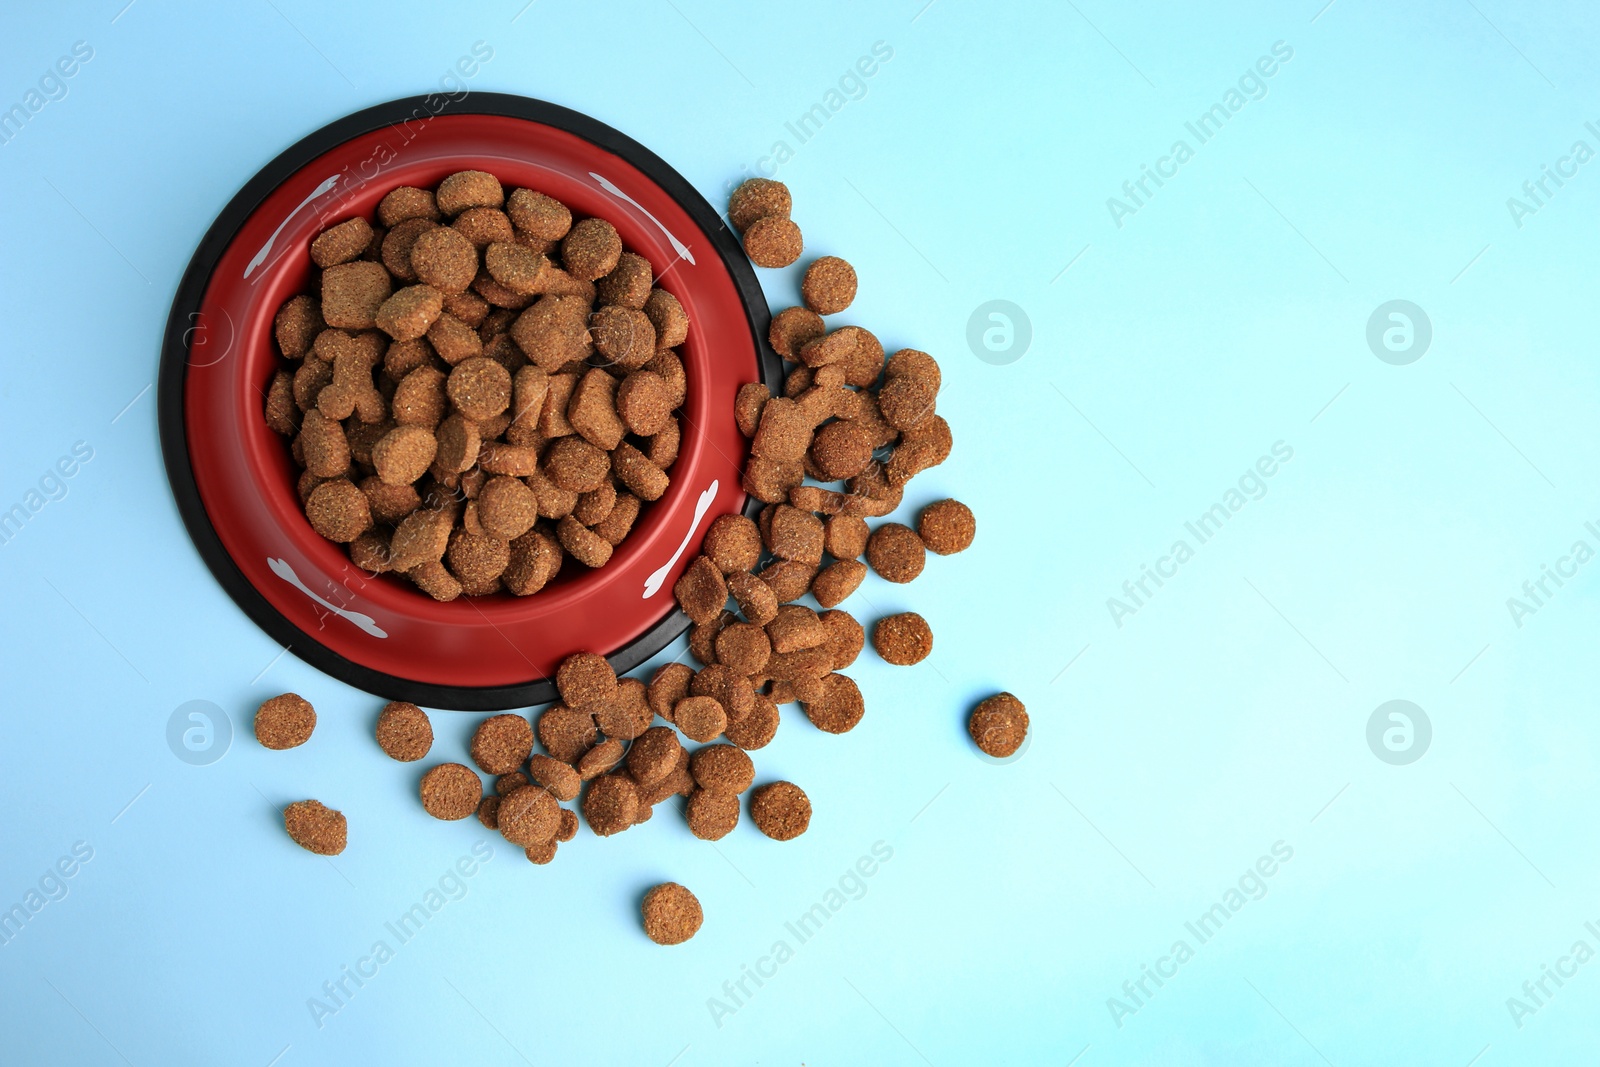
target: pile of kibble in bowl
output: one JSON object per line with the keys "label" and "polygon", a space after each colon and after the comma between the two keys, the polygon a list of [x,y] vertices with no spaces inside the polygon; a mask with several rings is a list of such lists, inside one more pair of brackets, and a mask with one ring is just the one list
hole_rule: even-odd
{"label": "pile of kibble in bowl", "polygon": [[[322,298],[294,297],[279,314],[279,345],[301,368],[280,373],[268,398],[268,421],[295,438],[306,464],[300,487],[312,525],[362,559],[387,563],[433,595],[535,592],[569,553],[588,566],[601,566],[675,456],[684,372],[671,347],[683,338],[684,313],[601,219],[573,220],[564,205],[530,189],[504,194],[492,176],[465,171],[433,191],[399,188],[378,206],[384,236],[363,219],[343,222],[322,234]],[[561,662],[555,680],[561,700],[534,715],[494,714],[477,727],[466,764],[437,763],[419,781],[422,810],[444,821],[475,817],[542,865],[583,826],[606,838],[649,820],[657,804],[677,796],[692,835],[713,842],[734,830],[744,813],[768,839],[790,841],[807,831],[813,802],[797,783],[759,779],[752,753],[773,741],[784,705],[797,705],[813,728],[842,735],[862,721],[866,700],[846,670],[866,647],[867,629],[841,606],[871,570],[894,584],[917,579],[929,556],[962,552],[975,538],[974,514],[956,499],[928,504],[910,525],[889,521],[911,479],[949,457],[951,429],[935,408],[942,378],[934,358],[911,348],[887,356],[870,330],[825,322],[852,305],[858,279],[846,260],[825,255],[804,268],[801,304],[774,315],[768,340],[789,366],[781,397],[754,382],[740,388],[734,416],[751,443],[743,480],[746,492],[766,505],[757,517],[718,517],[673,592],[691,622],[687,647],[698,668],[673,661],[644,679],[617,676],[602,655],[578,651]],[[734,192],[727,215],[755,265],[791,267],[804,251],[785,185],[753,178]],[[1017,754],[1028,733],[1028,712],[1014,695],[998,692],[971,709],[967,727],[977,749],[996,759]],[[688,940],[704,918],[692,891],[670,881],[652,889],[641,904],[644,933],[662,945]],[[432,722],[420,707],[395,701],[377,717],[376,742],[395,761],[417,762],[432,750]],[[870,643],[887,664],[916,665],[932,651],[933,633],[924,617],[908,611],[874,621]],[[285,693],[260,705],[254,729],[266,748],[293,748],[310,739],[317,715],[304,698]],[[336,855],[346,847],[346,816],[311,799],[284,809],[287,834],[313,853]],[[457,250],[447,292],[429,261],[446,246]],[[510,484],[523,505],[503,511],[489,487]],[[365,277],[358,301],[337,272],[348,265]],[[323,397],[341,385],[358,397],[351,409]],[[651,419],[641,424],[632,398],[643,391]],[[319,460],[325,440],[334,440],[337,464]],[[330,307],[356,301],[370,319]],[[312,505],[332,485],[337,506]],[[317,345],[340,347],[329,360],[316,354]],[[606,525],[625,506],[627,523]],[[610,329],[627,312],[628,331]]]}
{"label": "pile of kibble in bowl", "polygon": [[649,261],[624,249],[616,228],[601,218],[578,219],[559,201],[530,189],[505,190],[491,173],[463,170],[434,188],[396,187],[378,203],[376,222],[357,216],[331,226],[310,243],[314,291],[291,297],[276,314],[274,336],[284,363],[273,376],[264,401],[267,425],[287,438],[300,473],[297,490],[312,528],[328,540],[347,545],[352,561],[369,572],[402,575],[436,600],[495,593],[534,595],[557,574],[568,556],[589,568],[604,567],[647,505],[665,493],[679,446],[687,377],[675,349],[687,336],[688,320],[677,298],[655,285]]}

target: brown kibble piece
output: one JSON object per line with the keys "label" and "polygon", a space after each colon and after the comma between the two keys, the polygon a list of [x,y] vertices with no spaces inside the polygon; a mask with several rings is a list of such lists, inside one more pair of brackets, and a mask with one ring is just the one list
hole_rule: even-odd
{"label": "brown kibble piece", "polygon": [[533,732],[529,721],[522,716],[510,713],[495,715],[480,723],[471,741],[470,754],[474,762],[487,774],[500,775],[511,773],[527,761],[532,750]]}
{"label": "brown kibble piece", "polygon": [[853,301],[857,286],[856,272],[848,262],[838,257],[824,256],[813,261],[806,270],[801,285],[802,299],[808,309],[822,315],[833,314],[844,311]]}
{"label": "brown kibble piece", "polygon": [[860,473],[873,460],[873,443],[867,431],[852,421],[838,420],[827,424],[817,431],[810,449],[810,456],[825,480],[832,481],[850,478]]}
{"label": "brown kibble piece", "polygon": [[732,745],[718,744],[704,747],[691,754],[689,767],[697,785],[708,792],[736,796],[751,787],[755,771],[754,764],[743,750]]}
{"label": "brown kibble piece", "polygon": [[652,436],[664,429],[671,420],[673,408],[671,390],[666,381],[653,372],[645,370],[631,372],[616,388],[615,399],[616,411],[629,432],[642,436]]}
{"label": "brown kibble piece", "polygon": [[780,604],[787,604],[799,599],[807,593],[818,572],[817,566],[800,561],[786,560],[773,560],[756,575],[770,587]]}
{"label": "brown kibble piece", "polygon": [[789,219],[769,216],[756,220],[744,233],[744,248],[746,253],[755,265],[766,268],[785,268],[797,261],[803,250],[803,239],[799,227]]}
{"label": "brown kibble piece", "polygon": [[391,702],[384,707],[378,719],[375,732],[378,745],[390,758],[403,762],[413,762],[426,756],[433,742],[431,723],[426,714],[417,705],[406,702]]}
{"label": "brown kibble piece", "polygon": [[668,663],[658,669],[648,685],[647,699],[654,713],[671,723],[674,706],[687,695],[694,671],[684,663]]}
{"label": "brown kibble piece", "polygon": [[801,697],[806,715],[818,729],[835,734],[847,732],[858,724],[864,715],[864,701],[859,688],[853,680],[843,674],[831,673],[822,679],[817,692],[809,700]]}
{"label": "brown kibble piece", "polygon": [[780,463],[800,463],[805,456],[813,438],[813,426],[795,400],[775,396],[763,406],[759,425],[752,441],[752,452],[754,456]]}
{"label": "brown kibble piece", "polygon": [[[696,789],[690,796],[684,809],[689,829],[694,836],[703,840],[716,841],[730,833],[737,825],[740,814],[740,803],[737,794],[712,792],[704,789]],[[721,748],[732,748],[732,746],[715,746]]]}
{"label": "brown kibble piece", "polygon": [[546,195],[532,190],[520,188],[512,191],[506,202],[506,211],[516,228],[538,239],[548,241],[558,241],[567,234],[572,222],[570,210],[559,201]]}
{"label": "brown kibble piece", "polygon": [[780,781],[759,787],[752,796],[750,807],[751,817],[760,831],[773,840],[786,841],[797,837],[807,829],[811,815],[811,805],[805,792],[791,782]]}
{"label": "brown kibble piece", "polygon": [[639,369],[654,359],[657,349],[655,330],[650,320],[642,311],[616,306],[604,306],[588,318],[588,333],[598,354],[609,363],[628,369]]}
{"label": "brown kibble piece", "polygon": [[377,213],[380,222],[383,226],[391,228],[401,222],[411,218],[424,218],[435,220],[440,218],[434,195],[431,190],[403,185],[388,192],[378,204]]}
{"label": "brown kibble piece", "polygon": [[566,657],[558,667],[555,681],[563,700],[572,708],[592,712],[613,700],[617,696],[618,677],[610,664],[603,656],[590,652],[576,652]]}
{"label": "brown kibble piece", "polygon": [[438,602],[449,602],[462,594],[463,586],[449,571],[440,560],[430,560],[419,564],[407,570],[404,574],[421,590]]}
{"label": "brown kibble piece", "polygon": [[922,541],[913,530],[899,523],[885,523],[872,532],[866,547],[867,559],[877,573],[887,581],[898,583],[909,583],[920,574],[924,566],[926,551]]}
{"label": "brown kibble piece", "polygon": [[892,427],[903,432],[912,428],[935,411],[935,389],[922,377],[905,376],[888,380],[877,395],[877,403],[884,420]]}
{"label": "brown kibble piece", "polygon": [[534,785],[528,785],[513,791],[501,798],[497,814],[498,828],[503,837],[512,844],[525,848],[553,840],[560,826],[560,808],[555,797],[545,790]]}
{"label": "brown kibble piece", "polygon": [[359,330],[374,328],[376,312],[390,296],[391,284],[389,275],[381,264],[361,261],[328,267],[322,274],[321,313],[329,326]]}
{"label": "brown kibble piece", "polygon": [[443,310],[443,295],[430,285],[419,284],[400,289],[383,302],[375,314],[374,320],[377,327],[396,340],[414,340],[425,335]]}
{"label": "brown kibble piece", "polygon": [[652,501],[662,498],[670,484],[670,478],[631,443],[623,442],[610,453],[610,465],[618,480],[635,496],[644,501]]}
{"label": "brown kibble piece", "polygon": [[674,595],[682,608],[692,621],[698,624],[710,623],[724,610],[728,596],[728,589],[722,573],[710,559],[703,555],[697,557],[674,585]]}
{"label": "brown kibble piece", "polygon": [[575,837],[579,827],[579,822],[576,812],[567,808],[562,808],[560,812],[560,821],[555,840],[562,843],[570,841]]}
{"label": "brown kibble piece", "polygon": [[462,233],[452,227],[436,226],[427,229],[417,235],[410,247],[409,263],[417,279],[443,294],[463,294],[477,276],[479,264],[477,249]]}
{"label": "brown kibble piece", "polygon": [[771,321],[768,338],[772,348],[785,360],[798,361],[801,348],[826,334],[826,327],[819,315],[808,307],[791,307],[779,312]]}
{"label": "brown kibble piece", "polygon": [[596,745],[583,755],[576,767],[582,781],[589,781],[609,772],[621,763],[625,755],[625,750],[620,740],[613,738],[609,738]]}
{"label": "brown kibble piece", "polygon": [[485,357],[475,357],[456,365],[449,374],[446,387],[447,395],[465,417],[481,421],[497,416],[508,408],[511,398],[511,377],[506,368],[496,361]]}
{"label": "brown kibble piece", "polygon": [[626,758],[627,769],[635,782],[644,787],[654,784],[670,773],[677,765],[683,750],[672,727],[650,727],[637,738],[629,749]]}
{"label": "brown kibble piece", "polygon": [[615,398],[618,384],[616,379],[601,368],[593,368],[580,379],[574,389],[566,411],[567,420],[577,433],[601,450],[609,451],[617,447],[624,435],[625,428],[616,411]]}
{"label": "brown kibble piece", "polygon": [[693,937],[703,922],[702,908],[694,894],[680,884],[668,882],[654,887],[646,893],[641,906],[644,929],[650,940],[661,945],[674,945],[682,943]]}
{"label": "brown kibble piece", "polygon": [[864,519],[852,516],[837,515],[829,518],[825,524],[825,547],[828,553],[841,560],[859,558],[865,551],[871,533]]}
{"label": "brown kibble piece", "polygon": [[958,553],[970,546],[975,536],[975,517],[967,506],[953,499],[945,499],[928,505],[918,517],[917,533],[930,551],[943,555]]}
{"label": "brown kibble piece", "polygon": [[762,411],[771,395],[764,384],[758,382],[742,384],[736,395],[735,406],[735,421],[742,434],[748,438],[754,437],[758,429]]}
{"label": "brown kibble piece", "polygon": [[781,182],[764,178],[749,178],[735,189],[729,198],[728,219],[733,228],[742,233],[758,220],[769,217],[788,218],[792,209],[792,197],[787,187]]}
{"label": "brown kibble piece", "polygon": [[815,612],[803,605],[789,604],[779,608],[775,618],[765,626],[765,630],[771,641],[773,651],[784,654],[817,647],[827,640],[828,632]]}
{"label": "brown kibble piece", "polygon": [[445,376],[433,366],[421,366],[406,374],[397,386],[391,402],[392,416],[397,424],[416,425],[431,429],[439,424],[446,412]]}
{"label": "brown kibble piece", "polygon": [[591,715],[557,704],[547,709],[539,717],[536,732],[540,743],[553,758],[568,764],[576,764],[597,741],[597,730]]}
{"label": "brown kibble piece", "polygon": [[677,297],[666,290],[653,289],[642,307],[654,330],[658,349],[670,349],[682,344],[687,337],[689,322],[687,315]]}
{"label": "brown kibble piece", "polygon": [[356,216],[329,228],[312,241],[310,248],[311,259],[320,267],[327,268],[359,258],[371,244],[374,232],[369,222],[364,218]]}
{"label": "brown kibble piece", "polygon": [[548,840],[538,842],[525,848],[524,853],[529,862],[539,865],[545,865],[553,861],[558,849],[558,837],[553,837]]}
{"label": "brown kibble piece", "polygon": [[607,774],[593,780],[584,795],[581,804],[583,814],[596,836],[609,836],[625,830],[634,825],[639,809],[639,795],[634,782],[619,774]]}
{"label": "brown kibble piece", "polygon": [[717,660],[737,673],[749,676],[757,674],[766,664],[772,650],[771,642],[762,625],[749,622],[736,622],[724,627],[718,634],[714,643]]}
{"label": "brown kibble piece", "polygon": [[837,560],[820,571],[812,583],[811,590],[820,607],[833,608],[844,601],[860,586],[868,571],[867,565],[855,559]]}
{"label": "brown kibble piece", "polygon": [[594,525],[593,532],[614,547],[621,544],[628,534],[642,507],[640,500],[630,493],[619,493],[615,505],[605,519]]}
{"label": "brown kibble piece", "polygon": [[287,359],[300,359],[310,350],[316,337],[325,327],[318,300],[313,296],[302,294],[291,298],[282,305],[274,319],[274,336],[281,352]]}
{"label": "brown kibble piece", "polygon": [[508,541],[514,540],[532,527],[538,516],[538,500],[525,483],[510,476],[495,476],[487,480],[480,491],[476,502],[478,519],[485,533],[492,537]]}
{"label": "brown kibble piece", "polygon": [[582,437],[566,436],[558,439],[550,445],[545,457],[544,473],[555,485],[576,493],[590,492],[604,484],[611,469],[611,461],[606,452]]}
{"label": "brown kibble piece", "polygon": [[648,261],[635,253],[623,252],[614,268],[596,282],[596,297],[600,303],[642,310],[651,293],[653,277],[651,267]]}
{"label": "brown kibble piece", "polygon": [[284,750],[297,747],[310,739],[316,724],[316,714],[312,705],[298,694],[286,693],[268,699],[259,706],[254,719],[255,736],[263,747],[275,750]]}
{"label": "brown kibble piece", "polygon": [[750,713],[737,722],[730,723],[725,730],[725,737],[739,747],[747,751],[760,749],[772,741],[779,723],[779,713],[775,704],[766,696],[756,694]]}
{"label": "brown kibble piece", "polygon": [[933,641],[931,629],[923,617],[915,613],[907,612],[885,617],[875,625],[872,637],[874,648],[886,662],[896,665],[912,665],[921,661],[931,652]]}
{"label": "brown kibble piece", "polygon": [[446,551],[454,517],[448,510],[419,509],[403,519],[397,528],[390,544],[391,558],[390,563],[393,570],[406,572],[424,563],[440,561]]}
{"label": "brown kibble piece", "polygon": [[600,729],[607,737],[622,740],[632,740],[640,736],[650,727],[654,714],[649,702],[645,683],[633,678],[619,679],[616,694],[595,712],[595,718]]}
{"label": "brown kibble piece", "polygon": [[604,277],[616,267],[622,252],[621,240],[614,226],[603,219],[585,218],[574,224],[562,240],[562,258],[567,270],[579,279],[592,282]]}
{"label": "brown kibble piece", "polygon": [[317,800],[304,800],[291,803],[283,811],[285,829],[289,837],[301,847],[317,855],[334,856],[343,853],[347,842],[347,819],[341,812],[328,808]]}
{"label": "brown kibble piece", "polygon": [[768,548],[781,559],[793,560],[812,565],[821,564],[824,544],[824,529],[822,521],[814,515],[785,504],[780,504],[773,509],[769,534],[767,538]]}
{"label": "brown kibble piece", "polygon": [[586,567],[599,568],[608,563],[615,547],[599,534],[586,528],[573,517],[569,515],[559,520],[556,527],[557,538],[566,553]]}
{"label": "brown kibble piece", "polygon": [[737,571],[727,576],[727,584],[741,612],[749,622],[762,627],[775,617],[779,606],[778,598],[772,589],[762,579],[743,571]]}
{"label": "brown kibble piece", "polygon": [[498,809],[502,799],[502,795],[487,795],[480,800],[476,813],[478,820],[487,830],[499,830]]}
{"label": "brown kibble piece", "polygon": [[827,653],[834,671],[843,670],[853,663],[866,644],[864,629],[854,616],[844,610],[829,610],[820,614],[819,618],[828,631],[828,641],[819,648]]}
{"label": "brown kibble piece", "polygon": [[438,443],[433,433],[421,425],[401,425],[388,432],[372,448],[372,462],[378,477],[383,483],[393,486],[411,485],[423,476],[435,459]]}
{"label": "brown kibble piece", "polygon": [[298,438],[302,449],[305,469],[314,475],[324,478],[338,477],[348,470],[351,458],[348,441],[339,422],[322,415],[320,411],[313,409],[305,412]]}
{"label": "brown kibble piece", "polygon": [[723,574],[730,575],[736,572],[748,572],[758,564],[762,550],[761,535],[754,522],[743,514],[726,514],[718,517],[707,527],[702,544],[702,552]]}
{"label": "brown kibble piece", "polygon": [[422,804],[427,813],[438,819],[451,821],[464,819],[474,814],[483,793],[482,782],[471,769],[459,763],[445,763],[433,767],[422,777],[419,788]]}
{"label": "brown kibble piece", "polygon": [[980,702],[969,718],[969,734],[982,752],[996,758],[1005,758],[1014,754],[1026,737],[1029,724],[1028,716],[1023,703],[1010,693],[1002,692]]}
{"label": "brown kibble piece", "polygon": [[371,510],[365,494],[346,479],[340,478],[321,483],[315,488],[305,502],[306,515],[312,527],[326,539],[340,543],[348,543],[371,527]]}
{"label": "brown kibble piece", "polygon": [[494,786],[496,794],[503,796],[507,795],[517,789],[530,784],[530,778],[524,773],[520,771],[515,771],[497,777]]}
{"label": "brown kibble piece", "polygon": [[673,721],[679,730],[691,740],[703,743],[711,741],[722,733],[727,724],[726,711],[718,701],[708,696],[689,696],[679,701],[674,708]]}
{"label": "brown kibble piece", "polygon": [[467,170],[452,174],[444,179],[437,188],[435,195],[438,209],[448,216],[454,216],[471,207],[500,207],[504,202],[504,193],[500,182],[494,175],[481,171]]}

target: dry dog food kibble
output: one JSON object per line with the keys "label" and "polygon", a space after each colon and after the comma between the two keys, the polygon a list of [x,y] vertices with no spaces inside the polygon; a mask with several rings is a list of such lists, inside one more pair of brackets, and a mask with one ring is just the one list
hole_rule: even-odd
{"label": "dry dog food kibble", "polygon": [[952,498],[933,503],[924,508],[918,519],[917,532],[929,551],[942,555],[958,553],[970,546],[975,536],[975,517],[967,506]]}
{"label": "dry dog food kibble", "polygon": [[405,762],[416,761],[426,756],[431,748],[433,737],[431,724],[426,714],[416,705],[405,702],[390,702],[380,713],[376,727],[376,739],[381,749],[394,760]]}
{"label": "dry dog food kibble", "polygon": [[820,315],[836,314],[845,310],[854,300],[857,284],[856,272],[848,262],[838,257],[824,256],[812,262],[805,272],[801,286],[802,299],[806,307]]}
{"label": "dry dog food kibble", "polygon": [[[316,292],[294,295],[278,310],[272,333],[283,361],[265,389],[264,417],[305,471],[297,486],[309,523],[323,538],[349,546],[351,559],[369,573],[402,576],[435,600],[496,594],[534,596],[558,577],[568,556],[584,567],[604,567],[635,525],[643,506],[665,494],[678,450],[678,411],[686,401],[686,376],[675,350],[690,334],[683,304],[656,286],[650,261],[624,249],[617,228],[603,218],[574,218],[566,206],[536,189],[505,189],[494,174],[473,170],[448,175],[435,190],[402,186],[382,197],[373,220],[358,216],[338,221],[312,240],[309,257],[321,272]],[[577,494],[603,493],[617,506],[576,508]],[[779,200],[769,192],[751,203],[775,218]]]}
{"label": "dry dog food kibble", "polygon": [[751,795],[750,814],[758,829],[769,838],[779,841],[787,841],[799,836],[807,829],[812,811],[810,801],[802,789],[786,780],[761,786]]}
{"label": "dry dog food kibble", "polygon": [[475,732],[470,745],[470,757],[487,775],[502,775],[516,771],[529,758],[533,743],[533,731],[528,719],[516,714],[500,714],[483,721]]}
{"label": "dry dog food kibble", "polygon": [[704,789],[696,789],[686,801],[685,814],[690,831],[694,836],[703,840],[716,841],[730,833],[737,825],[740,813],[740,802],[737,794],[712,792]]}
{"label": "dry dog food kibble", "polygon": [[645,894],[641,907],[644,928],[648,937],[657,944],[674,945],[682,943],[693,937],[703,922],[703,913],[700,903],[692,892],[680,884],[670,882],[655,886]]}
{"label": "dry dog food kibble", "polygon": [[460,820],[474,814],[483,795],[481,781],[469,767],[455,763],[445,763],[431,768],[421,779],[419,790],[423,807],[430,815],[442,820]]}
{"label": "dry dog food kibble", "polygon": [[319,855],[334,856],[343,853],[347,843],[347,819],[341,812],[328,808],[316,800],[304,800],[291,803],[283,811],[285,830],[292,840],[306,850]]}
{"label": "dry dog food kibble", "polygon": [[968,726],[971,737],[980,750],[993,757],[1004,758],[1014,754],[1026,738],[1029,722],[1027,713],[1021,701],[1011,694],[1003,692],[981,701],[971,714]]}
{"label": "dry dog food kibble", "polygon": [[907,612],[886,617],[878,621],[873,630],[872,640],[874,648],[885,661],[895,665],[912,665],[921,661],[931,652],[933,641],[931,629],[923,617],[913,612]]}
{"label": "dry dog food kibble", "polygon": [[309,740],[316,725],[316,712],[308,701],[294,693],[286,693],[269,699],[261,704],[257,711],[254,722],[255,735],[262,746],[270,749],[281,750],[297,747]]}

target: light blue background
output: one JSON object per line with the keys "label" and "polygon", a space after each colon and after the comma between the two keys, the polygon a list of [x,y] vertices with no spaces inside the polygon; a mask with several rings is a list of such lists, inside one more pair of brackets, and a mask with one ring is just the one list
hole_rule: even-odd
{"label": "light blue background", "polygon": [[[1600,964],[1586,965],[1518,1028],[1505,1005],[1600,920],[1594,622],[1599,564],[1591,563],[1519,628],[1505,603],[1600,520],[1595,313],[1600,162],[1591,162],[1518,228],[1505,202],[1600,120],[1592,6],[1483,0],[1211,5],[859,3],[717,5],[703,0],[326,5],[287,0],[218,4],[115,1],[9,7],[0,46],[0,107],[10,106],[80,39],[95,55],[0,153],[3,510],[80,439],[95,455],[1,552],[0,905],[10,906],[80,840],[94,856],[0,953],[0,1060],[31,1063],[596,1063],[1561,1064],[1594,1060]],[[164,318],[193,246],[238,187],[290,142],[356,108],[429,89],[479,39],[495,51],[469,87],[539,96],[584,111],[646,143],[720,206],[725,183],[786,139],[796,153],[782,169],[811,253],[846,254],[863,280],[849,319],[941,359],[954,456],[914,484],[903,510],[955,494],[979,515],[977,545],[901,587],[870,579],[848,605],[865,619],[910,607],[932,622],[936,652],[914,669],[858,661],[868,717],[846,737],[820,735],[792,707],[758,774],[801,782],[817,808],[806,836],[778,846],[745,824],[715,847],[692,839],[671,807],[619,839],[582,836],[541,869],[473,823],[435,823],[418,810],[415,767],[392,764],[370,741],[377,702],[286,656],[224,597],[185,536],[163,479],[151,392]],[[1119,629],[1105,604],[1279,440],[1295,452],[1267,487]],[[1115,226],[1105,204],[1279,40],[1294,56],[1139,212]],[[306,1006],[480,840],[495,858],[320,1029]],[[1294,858],[1120,1028],[1107,1005],[1279,840]],[[880,840],[894,858],[720,1027],[707,1005]],[[1034,719],[1030,749],[1007,767],[983,762],[962,729],[971,702],[998,687],[1021,695]],[[688,946],[660,950],[638,932],[638,894],[663,878],[693,886],[708,919]],[[233,748],[210,767],[180,763],[163,737],[172,709],[198,698],[232,713]],[[352,843],[337,861],[313,859],[286,841],[274,806],[310,795],[348,813]],[[1366,347],[1367,317],[1391,298],[1425,308],[1435,336],[1420,362],[1391,367]],[[314,741],[288,754],[263,751],[248,733],[254,705],[284,689],[304,693],[321,712]],[[1390,698],[1417,702],[1435,731],[1420,761],[1391,767],[1366,746],[1367,717]],[[1034,340],[1019,362],[992,366],[967,349],[967,318],[991,298],[1025,308]],[[894,57],[804,146],[784,130],[880,40]],[[478,716],[439,713],[434,758],[460,758]],[[797,269],[762,274],[775,309],[796,300]]]}

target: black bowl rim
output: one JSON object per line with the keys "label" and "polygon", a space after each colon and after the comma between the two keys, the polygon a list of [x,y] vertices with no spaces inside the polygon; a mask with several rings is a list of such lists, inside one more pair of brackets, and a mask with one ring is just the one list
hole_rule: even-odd
{"label": "black bowl rim", "polygon": [[[419,108],[430,114],[490,114],[531,120],[574,134],[618,156],[644,173],[685,209],[719,253],[741,297],[761,365],[762,380],[773,392],[781,389],[782,363],[766,341],[771,319],[764,294],[739,241],[718,212],[677,171],[647,148],[610,126],[574,110],[542,100],[504,93],[475,92],[434,112],[437,95],[400,98],[357,111],[308,134],[260,169],[225,206],[202,238],[179,283],[165,331],[157,384],[159,434],[168,480],[185,527],[206,565],[230,597],[262,630],[297,657],[338,680],[375,695],[444,710],[495,711],[547,703],[557,698],[554,681],[545,678],[520,685],[469,687],[418,682],[368,668],[330,650],[280,613],[251,585],[226,551],[202,504],[190,464],[183,407],[188,354],[187,337],[217,263],[249,215],[287,179],[317,157],[351,139],[414,117]],[[607,658],[619,675],[642,664],[688,629],[689,620],[680,608]],[[753,516],[763,505],[748,497],[744,512]]]}

